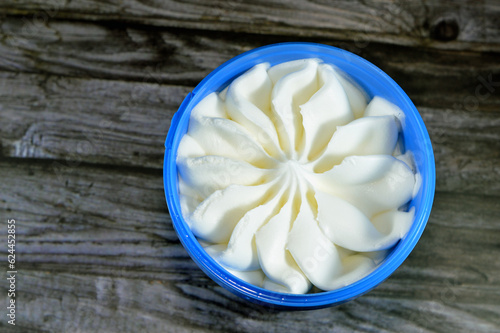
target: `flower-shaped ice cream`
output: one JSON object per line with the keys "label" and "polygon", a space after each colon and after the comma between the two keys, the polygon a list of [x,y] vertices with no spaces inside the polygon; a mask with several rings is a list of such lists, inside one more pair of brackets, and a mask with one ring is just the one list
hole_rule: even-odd
{"label": "flower-shaped ice cream", "polygon": [[303,59],[274,65],[259,64],[234,80],[222,92],[209,94],[192,111],[188,130],[178,148],[179,191],[184,219],[214,259],[236,276],[261,287],[286,293],[307,293],[313,285],[322,290],[333,290],[355,282],[373,270],[391,248],[408,232],[413,220],[413,211],[403,209],[412,197],[416,181],[415,170],[410,152],[403,154],[399,138],[404,115],[399,108],[382,98],[374,97],[368,105],[365,93],[349,78],[335,68],[316,59]]}

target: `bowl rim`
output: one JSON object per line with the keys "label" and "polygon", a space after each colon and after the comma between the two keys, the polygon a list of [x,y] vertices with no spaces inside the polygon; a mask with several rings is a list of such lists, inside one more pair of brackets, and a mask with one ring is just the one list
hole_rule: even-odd
{"label": "bowl rim", "polygon": [[[219,66],[203,79],[186,97],[172,119],[165,143],[165,149],[163,173],[165,196],[174,228],[182,244],[190,256],[209,277],[224,288],[247,300],[257,303],[279,308],[312,309],[341,304],[364,294],[374,288],[386,279],[404,262],[419,240],[428,221],[434,198],[435,186],[435,167],[434,156],[430,139],[424,123],[418,111],[402,88],[383,71],[368,61],[348,51],[328,45],[304,42],[288,42],[267,45],[242,53]],[[207,88],[221,72],[244,67],[250,68],[260,62],[266,62],[259,59],[264,55],[276,52],[289,52],[295,50],[299,50],[347,59],[363,68],[368,70],[389,85],[391,89],[403,99],[407,107],[403,110],[406,116],[411,115],[417,126],[415,130],[422,141],[425,153],[423,164],[427,176],[421,180],[420,190],[425,190],[420,208],[410,231],[395,247],[388,257],[370,273],[361,279],[340,289],[310,294],[291,294],[275,292],[252,285],[232,275],[206,253],[184,220],[181,212],[178,192],[176,159],[178,143],[184,134],[178,130],[180,122],[187,122],[191,109],[203,98],[196,94],[206,94]],[[234,73],[233,78],[245,72]],[[215,90],[222,89],[220,84]]]}

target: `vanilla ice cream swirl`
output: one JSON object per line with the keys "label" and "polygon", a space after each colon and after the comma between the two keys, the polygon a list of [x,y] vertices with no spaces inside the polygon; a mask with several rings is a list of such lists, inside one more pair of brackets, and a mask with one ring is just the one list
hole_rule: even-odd
{"label": "vanilla ice cream swirl", "polygon": [[374,97],[369,101],[364,91],[340,70],[317,59],[302,59],[271,66],[266,63],[257,65],[232,81],[226,89],[209,94],[192,110],[188,130],[179,144],[177,159],[180,198],[183,217],[210,255],[232,274],[255,285],[275,291],[300,294],[310,292],[312,284],[321,290],[333,290],[355,282],[370,273],[387,255],[388,250],[407,234],[413,222],[414,211],[405,208],[415,192],[417,176],[411,152],[403,153],[401,132],[404,127],[404,113],[397,107],[383,98]]}

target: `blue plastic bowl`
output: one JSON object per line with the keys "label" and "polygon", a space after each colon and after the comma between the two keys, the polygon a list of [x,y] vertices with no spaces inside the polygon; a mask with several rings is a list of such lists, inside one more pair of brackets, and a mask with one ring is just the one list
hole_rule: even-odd
{"label": "blue plastic bowl", "polygon": [[[207,76],[185,99],[173,117],[166,140],[163,174],[166,199],[174,227],[181,242],[191,257],[207,275],[217,283],[235,294],[247,300],[272,307],[305,310],[341,304],[364,294],[378,285],[390,276],[405,260],[417,243],[426,225],[432,206],[435,189],[435,166],[433,152],[429,136],[424,124],[417,110],[405,92],[384,72],[369,62],[354,54],[344,50],[326,45],[311,43],[280,43],[257,48],[242,54],[224,63]],[[187,130],[191,111],[204,97],[215,91],[222,91],[232,80],[259,63],[268,62],[272,65],[301,58],[318,58],[341,69],[359,84],[371,97],[378,95],[399,106],[407,116],[403,130],[403,138],[406,149],[413,152],[418,171],[423,179],[418,193],[409,206],[415,208],[415,220],[407,235],[395,245],[387,257],[372,273],[352,284],[336,290],[311,294],[287,294],[270,291],[250,284],[235,277],[213,260],[203,249],[182,217],[179,199],[176,159],[179,142]]]}

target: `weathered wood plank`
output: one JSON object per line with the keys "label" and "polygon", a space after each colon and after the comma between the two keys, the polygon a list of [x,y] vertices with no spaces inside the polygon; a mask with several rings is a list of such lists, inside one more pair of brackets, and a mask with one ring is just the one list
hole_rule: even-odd
{"label": "weathered wood plank", "polygon": [[[142,83],[10,73],[0,72],[0,140],[3,156],[12,157],[66,160],[68,164],[91,163],[145,167],[158,169],[162,167],[164,150],[163,146],[171,118],[190,88],[186,87]],[[420,107],[419,110],[425,121],[433,141],[437,164],[437,190],[487,194],[500,194],[500,119],[497,112],[443,109]]]}
{"label": "weathered wood plank", "polygon": [[[499,328],[492,317],[482,318],[472,311],[478,309],[487,312],[474,304],[457,302],[453,304],[435,300],[410,299],[406,300],[373,296],[369,294],[359,299],[339,307],[305,312],[279,312],[244,303],[218,286],[200,287],[180,283],[172,284],[164,281],[132,280],[121,278],[97,277],[72,273],[58,274],[27,272],[19,278],[25,302],[19,309],[20,321],[24,327],[52,331],[77,331],[81,328],[102,332],[135,332],[139,331],[156,332],[235,332],[281,332],[285,330],[291,332],[332,332],[364,332],[368,331],[385,332],[447,332],[495,332]],[[494,315],[499,315],[498,306],[491,305],[486,308]]]}
{"label": "weathered wood plank", "polygon": [[393,44],[449,49],[473,49],[485,51],[500,49],[500,28],[498,21],[500,7],[496,1],[473,2],[465,0],[451,2],[443,0],[419,1],[385,0],[356,1],[342,0],[333,2],[273,1],[237,1],[214,0],[199,2],[153,1],[129,0],[121,1],[74,0],[7,0],[0,3],[0,8],[4,13],[14,15],[27,15],[27,24],[35,25],[39,22],[45,22],[55,18],[66,18],[88,20],[126,21],[150,25],[195,29],[228,31],[293,36],[305,36],[317,38],[327,37],[343,40],[375,41]]}
{"label": "weathered wood plank", "polygon": [[155,170],[113,168],[79,165],[54,171],[52,162],[10,159],[0,162],[0,210],[3,216],[16,218],[18,229],[18,322],[27,330],[50,331],[58,330],[69,331],[81,328],[97,331],[149,332],[170,331],[205,331],[209,328],[219,331],[233,331],[236,327],[243,332],[268,331],[304,331],[327,332],[334,328],[340,331],[367,330],[398,332],[402,329],[409,332],[430,331],[441,332],[464,331],[494,332],[500,328],[500,269],[498,241],[500,234],[500,206],[498,197],[479,196],[438,192],[432,214],[424,235],[408,259],[391,278],[364,297],[339,307],[309,312],[279,312],[246,303],[213,283],[191,261],[175,236],[164,201],[161,173]]}
{"label": "weathered wood plank", "polygon": [[[53,20],[35,30],[27,29],[22,19],[9,17],[0,26],[0,69],[11,71],[93,78],[187,85],[194,86],[217,66],[242,52],[267,44],[293,40],[318,42],[340,47],[356,53],[377,65],[395,79],[419,106],[449,107],[455,104],[472,108],[498,109],[500,105],[500,72],[499,53],[471,52],[455,52],[425,48],[415,48],[382,44],[371,41],[363,44],[336,40],[239,34],[143,27],[112,23],[76,22]],[[484,85],[485,80],[493,83]]]}
{"label": "weathered wood plank", "polygon": [[[30,332],[79,331],[126,332],[287,331],[344,332],[361,331],[394,332],[500,332],[500,130],[500,62],[500,7],[498,1],[400,1],[386,0],[319,2],[214,0],[194,2],[119,0],[4,0],[0,6],[0,216],[18,220],[18,326],[14,329],[0,320],[0,332]],[[429,224],[413,253],[392,277],[364,297],[339,307],[309,312],[281,312],[249,304],[227,292],[205,276],[182,248],[172,227],[164,198],[161,171],[164,139],[172,116],[189,90],[218,65],[244,51],[266,44],[294,40],[326,43],[351,50],[380,67],[398,82],[414,101],[426,122],[435,149],[438,190]],[[3,285],[0,307],[4,308],[7,292]],[[0,224],[0,237],[5,238],[5,224]]]}
{"label": "weathered wood plank", "polygon": [[496,195],[500,195],[500,118],[498,113],[488,112],[478,112],[462,110],[442,109],[418,108],[429,132],[433,146],[435,156],[437,177],[436,186],[437,190],[449,191],[457,193],[467,192]]}
{"label": "weathered wood plank", "polygon": [[163,146],[172,116],[184,98],[191,89],[177,86],[163,86],[151,83],[135,83],[114,81],[77,79],[38,75],[19,75],[12,73],[0,73],[0,122],[2,126],[0,137],[4,156],[70,160],[78,163],[85,162],[162,168]]}

